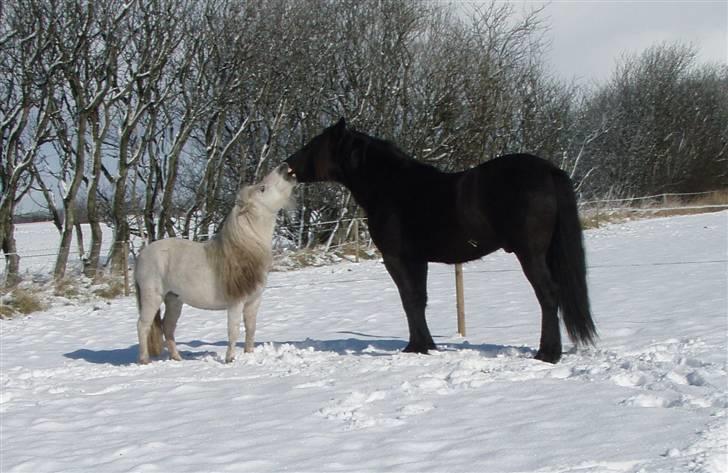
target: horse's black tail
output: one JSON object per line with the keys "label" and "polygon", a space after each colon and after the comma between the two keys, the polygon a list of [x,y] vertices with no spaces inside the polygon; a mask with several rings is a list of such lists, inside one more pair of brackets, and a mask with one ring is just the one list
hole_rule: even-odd
{"label": "horse's black tail", "polygon": [[594,344],[597,335],[595,326],[591,316],[586,277],[586,266],[581,225],[579,219],[576,198],[571,180],[565,173],[560,171],[554,174],[558,208],[556,226],[549,254],[549,266],[559,288],[559,304],[563,321],[570,338],[575,344]]}

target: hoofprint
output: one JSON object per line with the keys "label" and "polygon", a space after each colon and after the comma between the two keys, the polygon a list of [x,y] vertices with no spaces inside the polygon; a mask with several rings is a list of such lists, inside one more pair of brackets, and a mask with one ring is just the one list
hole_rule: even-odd
{"label": "hoofprint", "polygon": [[[134,273],[139,314],[137,326],[139,341],[139,363],[148,364],[151,356],[160,356],[163,332],[170,358],[182,360],[175,342],[174,334],[183,304],[202,309],[227,311],[228,345],[225,361],[230,362],[235,359],[235,345],[239,336],[241,316],[245,325],[245,353],[253,351],[256,317],[272,260],[271,247],[277,212],[289,202],[295,179],[285,164],[271,171],[259,184],[242,187],[238,193],[234,207],[226,219],[219,234],[205,243],[173,238],[153,242],[140,253]],[[165,306],[164,319],[160,314],[160,306],[163,302]]]}

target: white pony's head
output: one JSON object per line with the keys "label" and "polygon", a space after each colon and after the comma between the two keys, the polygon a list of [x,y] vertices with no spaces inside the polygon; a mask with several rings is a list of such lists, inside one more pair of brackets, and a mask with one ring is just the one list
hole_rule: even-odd
{"label": "white pony's head", "polygon": [[261,211],[275,214],[278,210],[289,205],[292,191],[296,184],[295,174],[291,173],[288,165],[285,163],[273,170],[258,183],[256,184],[245,186],[239,191],[236,202],[236,206],[239,212],[254,211]]}

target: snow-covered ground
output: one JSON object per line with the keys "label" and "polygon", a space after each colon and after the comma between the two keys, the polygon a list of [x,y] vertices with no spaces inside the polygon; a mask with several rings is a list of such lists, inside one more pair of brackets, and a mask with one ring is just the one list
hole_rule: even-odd
{"label": "snow-covered ground", "polygon": [[407,330],[396,289],[380,262],[351,263],[272,274],[259,316],[256,351],[224,365],[226,339],[225,314],[184,308],[177,334],[184,362],[160,360],[146,366],[136,365],[136,310],[133,298],[54,306],[44,312],[0,322],[0,472],[138,472],[273,472],[282,471],[321,472],[389,471],[434,472],[727,472],[727,274],[728,212],[615,224],[586,234],[592,307],[601,338],[596,348],[576,351],[566,342],[568,352],[557,366],[531,360],[539,341],[540,319],[537,302],[511,254],[497,253],[465,267],[467,338],[456,336],[453,268],[430,265],[428,320],[441,350],[428,356],[398,353],[406,344]]}

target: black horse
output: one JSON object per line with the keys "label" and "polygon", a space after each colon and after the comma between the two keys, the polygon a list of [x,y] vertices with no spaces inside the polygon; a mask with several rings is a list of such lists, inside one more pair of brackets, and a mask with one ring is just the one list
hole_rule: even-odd
{"label": "black horse", "polygon": [[499,157],[464,172],[446,173],[412,159],[391,143],[348,128],[343,118],[312,139],[286,161],[299,182],[335,181],[347,187],[367,215],[371,237],[381,252],[386,267],[398,288],[409,326],[410,340],[404,351],[423,353],[436,348],[425,319],[428,262],[459,263],[475,260],[500,248],[516,255],[526,276],[534,289],[542,310],[542,333],[536,359],[554,363],[560,359],[562,352],[558,315],[559,306],[567,332],[576,344],[593,344],[596,332],[590,313],[582,235],[572,183],[567,174],[543,159],[527,154],[516,154]]}

